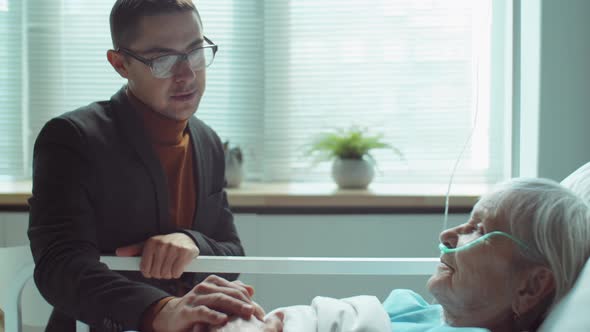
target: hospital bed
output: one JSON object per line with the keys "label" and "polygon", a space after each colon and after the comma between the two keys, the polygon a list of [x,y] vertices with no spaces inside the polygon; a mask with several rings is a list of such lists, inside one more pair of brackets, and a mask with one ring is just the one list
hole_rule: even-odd
{"label": "hospital bed", "polygon": [[[379,275],[383,276],[418,275],[429,275],[433,273],[440,258],[321,258],[299,257],[211,257],[203,256],[192,262],[187,268],[188,272],[240,273],[251,274],[308,275]],[[24,287],[33,275],[34,265],[29,247],[0,248],[0,300],[5,313],[6,332],[21,332],[21,295]],[[590,305],[590,260],[589,260],[577,280],[573,288],[548,316],[539,332],[568,331],[590,331],[590,316],[587,312]],[[590,162],[581,167],[565,179],[561,183],[574,191],[586,201],[590,203]],[[101,261],[112,269],[121,271],[138,270],[140,258],[101,257]],[[85,324],[77,322],[77,332],[90,330]],[[1,285],[9,285],[4,290]]]}
{"label": "hospital bed", "polygon": [[[432,274],[440,258],[321,258],[299,257],[223,257],[201,256],[187,267],[187,271],[192,272],[238,273],[259,274],[292,275],[384,275],[388,276],[411,275],[428,275]],[[5,311],[5,332],[22,332],[21,294],[26,284],[33,276],[34,264],[28,246],[9,248],[0,248],[0,260],[3,269],[0,275],[0,285],[6,285],[4,293],[0,292],[2,307]],[[590,260],[581,273],[574,287],[561,303],[548,316],[539,332],[570,331],[590,331],[590,316],[586,313],[590,305]],[[104,256],[100,260],[114,270],[125,271],[138,270],[140,258],[136,257],[127,258]],[[88,326],[77,321],[77,332],[89,332]]]}
{"label": "hospital bed", "polygon": [[[263,257],[201,256],[188,265],[186,272],[242,273],[247,274],[284,275],[369,275],[373,276],[428,275],[433,274],[440,258],[333,258],[299,257]],[[28,246],[8,248],[0,248],[0,260],[6,268],[10,268],[13,273],[8,283],[0,283],[8,286],[3,294],[2,305],[5,311],[5,320],[6,332],[22,332],[21,294],[26,284],[33,276],[34,264]],[[103,256],[100,260],[113,270],[122,271],[138,270],[140,257],[119,257]],[[89,331],[88,326],[77,321],[77,332]]]}

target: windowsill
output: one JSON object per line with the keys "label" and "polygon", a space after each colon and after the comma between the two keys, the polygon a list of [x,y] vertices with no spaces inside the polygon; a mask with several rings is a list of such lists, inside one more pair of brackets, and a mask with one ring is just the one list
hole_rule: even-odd
{"label": "windowsill", "polygon": [[28,205],[27,200],[31,195],[31,191],[32,185],[30,180],[28,181],[0,181],[0,207],[21,207],[26,208]]}
{"label": "windowsill", "polygon": [[[433,212],[441,212],[444,208],[447,185],[371,184],[367,190],[341,190],[331,183],[243,183],[240,188],[233,188],[227,189],[229,203],[234,212],[287,212],[291,213],[304,212],[322,212],[355,211],[363,213],[370,212],[392,212],[396,211]],[[0,208],[4,210],[27,210],[27,200],[31,194],[31,181],[16,181],[14,182],[0,182]],[[490,187],[485,185],[452,185],[449,203],[449,210],[456,212],[462,212],[469,211],[480,195],[488,191]]]}

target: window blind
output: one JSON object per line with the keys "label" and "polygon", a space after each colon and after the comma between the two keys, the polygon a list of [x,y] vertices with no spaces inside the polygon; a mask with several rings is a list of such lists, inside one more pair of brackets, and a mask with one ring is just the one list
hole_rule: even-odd
{"label": "window blind", "polygon": [[266,139],[262,126],[265,118],[264,91],[264,8],[261,0],[211,0],[196,2],[204,24],[204,34],[220,47],[212,66],[207,69],[207,88],[196,115],[214,128],[224,141],[229,141],[232,146],[237,145],[243,150],[246,160],[247,177],[251,180],[259,180],[263,178],[262,169],[265,159],[263,149]]}
{"label": "window blind", "polygon": [[20,1],[6,0],[0,0],[0,134],[0,178],[24,177],[26,170],[25,161],[22,156],[24,147],[23,136],[23,118],[21,110],[23,109],[23,76],[21,52],[23,48],[23,44],[21,32],[22,26],[22,5]]}
{"label": "window blind", "polygon": [[[312,161],[303,155],[315,135],[324,131],[356,125],[384,135],[385,140],[403,151],[403,161],[389,150],[374,150],[379,170],[375,181],[383,183],[446,183],[454,164],[476,121],[476,128],[455,176],[458,183],[492,183],[507,177],[507,127],[505,83],[510,78],[497,74],[507,71],[504,48],[512,42],[502,32],[508,19],[492,0],[420,0],[293,0],[289,1],[237,0],[202,0],[196,2],[204,22],[204,33],[220,47],[214,63],[207,71],[207,90],[196,115],[215,129],[223,139],[240,146],[244,150],[247,179],[254,181],[330,182],[330,163],[325,163],[312,167]],[[10,140],[3,138],[2,154],[1,171],[7,177],[29,172],[32,144],[40,128],[49,118],[95,101],[108,99],[124,82],[107,62],[105,52],[111,47],[108,20],[112,2],[102,0],[8,1],[7,19],[0,22],[22,28],[25,39],[0,34],[2,45],[10,45],[25,57],[2,57],[2,84],[9,82],[12,89],[1,91],[0,126],[10,129]],[[10,101],[15,111],[7,111]],[[23,84],[12,84],[23,77]]]}
{"label": "window blind", "polygon": [[71,111],[95,101],[107,100],[125,83],[108,63],[105,52],[112,47],[108,19],[112,5],[112,1],[40,0],[26,0],[26,27],[28,59],[27,63],[29,74],[27,78],[28,86],[28,122],[28,160],[31,160],[33,144],[40,130],[49,119],[66,112]]}
{"label": "window blind", "polygon": [[285,2],[267,1],[265,7],[265,55],[266,71],[265,118],[266,140],[265,153],[266,177],[271,180],[324,181],[329,177],[330,163],[310,169],[308,160],[301,157],[299,147],[307,144],[318,132],[355,125],[369,128],[371,132],[384,134],[386,140],[400,149],[405,157],[400,161],[392,151],[376,150],[374,154],[380,170],[377,181],[395,183],[446,183],[462,148],[470,133],[477,110],[478,123],[477,134],[466,150],[455,178],[457,182],[474,183],[494,182],[506,176],[498,165],[505,163],[502,149],[491,149],[489,145],[502,144],[504,126],[490,126],[490,120],[502,122],[503,112],[490,113],[490,66],[489,57],[492,34],[490,1],[316,0],[299,0]]}

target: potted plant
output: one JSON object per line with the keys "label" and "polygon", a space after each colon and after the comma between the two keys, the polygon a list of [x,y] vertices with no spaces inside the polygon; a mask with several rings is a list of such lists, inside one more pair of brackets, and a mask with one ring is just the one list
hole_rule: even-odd
{"label": "potted plant", "polygon": [[345,189],[364,189],[370,184],[374,177],[374,169],[376,162],[370,151],[374,149],[382,149],[387,148],[393,150],[394,153],[401,157],[401,152],[395,147],[383,141],[383,135],[370,135],[367,129],[365,129],[354,126],[347,129],[338,129],[332,132],[324,133],[319,135],[314,139],[308,152],[308,155],[315,155],[316,161],[327,160],[333,160],[332,169],[332,177],[339,187]]}
{"label": "potted plant", "polygon": [[226,187],[231,188],[235,188],[239,187],[243,179],[244,172],[243,169],[243,155],[241,150],[239,146],[231,147],[229,141],[225,141],[223,144],[224,153],[225,157],[225,169]]}

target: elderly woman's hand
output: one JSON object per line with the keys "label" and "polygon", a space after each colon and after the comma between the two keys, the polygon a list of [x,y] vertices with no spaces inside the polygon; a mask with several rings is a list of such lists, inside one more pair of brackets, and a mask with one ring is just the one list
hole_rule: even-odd
{"label": "elderly woman's hand", "polygon": [[[264,322],[254,317],[247,320],[239,317],[232,318],[229,322],[222,326],[217,326],[211,327],[208,331],[211,332],[283,332],[283,322],[284,316],[282,312],[278,312],[267,318]],[[192,332],[202,332],[207,331],[203,326],[199,326],[194,328]]]}

